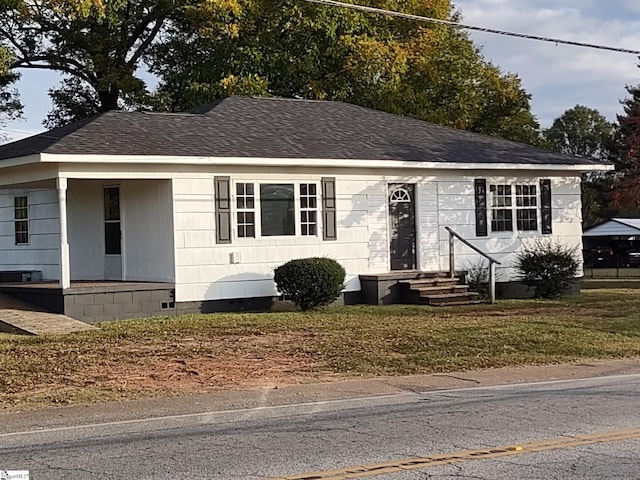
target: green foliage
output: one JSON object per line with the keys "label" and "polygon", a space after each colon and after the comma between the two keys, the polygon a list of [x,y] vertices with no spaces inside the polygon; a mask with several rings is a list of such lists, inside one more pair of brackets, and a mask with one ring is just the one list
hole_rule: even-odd
{"label": "green foliage", "polygon": [[[16,72],[11,71],[10,66],[13,60],[13,56],[10,51],[4,48],[0,44],[0,127],[4,125],[6,121],[15,119],[20,117],[22,112],[22,105],[19,99],[18,92],[13,87],[14,83],[18,80],[19,76]],[[0,141],[5,137],[0,131]]]}
{"label": "green foliage", "polygon": [[534,297],[554,299],[562,296],[574,280],[580,266],[579,262],[576,256],[576,247],[571,248],[557,241],[546,239],[537,239],[522,249],[516,256],[515,267],[524,283],[534,289]]}
{"label": "green foliage", "polygon": [[61,87],[49,91],[55,106],[45,123],[49,127],[58,126],[96,113],[142,103],[149,94],[145,82],[139,77],[139,69],[143,64],[143,57],[171,21],[196,9],[201,19],[215,25],[223,12],[236,11],[238,3],[233,0],[218,1],[196,0],[46,0],[35,2],[27,0],[0,0],[0,46],[11,52],[13,58],[8,68],[13,72],[23,69],[47,69],[59,72],[64,76]]}
{"label": "green foliage", "polygon": [[544,138],[552,149],[571,155],[603,161],[607,161],[612,144],[613,124],[607,121],[605,117],[596,110],[577,104],[575,107],[564,112],[561,116],[554,120],[553,125],[548,129],[544,131]]}
{"label": "green foliage", "polygon": [[[614,148],[614,125],[596,110],[577,104],[574,108],[566,110],[561,116],[555,119],[551,127],[542,133],[547,147],[563,153],[604,162],[608,160]],[[593,174],[583,174],[582,183],[582,210],[584,226],[594,225],[610,214],[608,206],[610,200],[611,176],[603,173]]]}
{"label": "green foliage", "polygon": [[489,297],[490,289],[489,281],[490,279],[490,272],[486,262],[482,260],[478,260],[465,266],[467,273],[465,279],[466,284],[468,285],[470,290],[478,293],[485,299]]}
{"label": "green foliage", "polygon": [[[165,104],[176,110],[184,110],[229,94],[270,95],[292,98],[338,100],[453,127],[530,143],[538,143],[539,127],[530,110],[529,96],[523,89],[517,76],[504,73],[484,59],[466,33],[440,25],[432,25],[293,0],[237,0],[241,7],[216,29],[196,16],[183,16],[171,24],[166,34],[149,55],[152,71],[161,78],[160,92]],[[450,0],[362,0],[362,4],[444,19],[456,18]]]}
{"label": "green foliage", "polygon": [[274,278],[278,289],[285,297],[290,299],[304,311],[331,303],[339,297],[344,286],[345,270],[338,262],[332,259],[321,257],[314,257],[292,260],[276,268]]}

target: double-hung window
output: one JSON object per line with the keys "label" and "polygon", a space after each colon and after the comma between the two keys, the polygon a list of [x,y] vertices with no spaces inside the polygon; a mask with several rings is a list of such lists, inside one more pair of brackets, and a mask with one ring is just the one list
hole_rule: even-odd
{"label": "double-hung window", "polygon": [[317,236],[317,231],[318,218],[317,211],[317,185],[314,183],[304,183],[300,185],[300,216],[301,236]]}
{"label": "double-hung window", "polygon": [[475,179],[474,184],[476,235],[480,237],[489,235],[488,224],[491,232],[498,232],[513,231],[515,226],[516,231],[539,231],[543,234],[551,234],[553,230],[551,179],[541,179],[539,183],[515,184],[499,184],[487,185],[486,179]]}
{"label": "double-hung window", "polygon": [[538,229],[537,210],[537,192],[536,185],[516,185],[516,206],[517,228],[520,231],[535,231]]}
{"label": "double-hung window", "polygon": [[237,236],[241,238],[251,238],[255,237],[255,198],[254,183],[236,183]]}
{"label": "double-hung window", "polygon": [[29,231],[28,208],[28,196],[18,196],[14,198],[14,216],[15,244],[17,245],[29,243]]}
{"label": "double-hung window", "polygon": [[494,232],[509,231],[513,231],[513,221],[514,215],[516,220],[516,229],[519,231],[535,231],[538,229],[537,190],[536,185],[528,185],[525,184],[512,186],[510,185],[490,185],[491,201],[491,230]]}
{"label": "double-hung window", "polygon": [[511,185],[490,185],[491,201],[491,230],[495,232],[500,231],[513,231],[512,190]]}

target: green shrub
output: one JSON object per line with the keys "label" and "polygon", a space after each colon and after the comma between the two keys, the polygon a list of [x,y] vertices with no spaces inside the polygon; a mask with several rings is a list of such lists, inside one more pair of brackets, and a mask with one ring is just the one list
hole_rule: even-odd
{"label": "green shrub", "polygon": [[466,265],[465,268],[467,272],[466,274],[465,281],[471,291],[479,293],[483,299],[489,298],[490,290],[489,280],[490,274],[489,267],[485,261],[481,260],[477,260]]}
{"label": "green shrub", "polygon": [[344,286],[345,270],[338,262],[330,258],[318,257],[291,260],[275,269],[274,279],[278,289],[285,297],[291,300],[304,311],[331,303],[339,297]]}
{"label": "green shrub", "polygon": [[524,247],[522,251],[516,255],[515,267],[524,283],[528,286],[533,288],[535,297],[542,298],[558,298],[564,293],[574,280],[580,265],[576,255],[577,247],[572,248],[557,241],[546,239],[544,240],[537,240]]}

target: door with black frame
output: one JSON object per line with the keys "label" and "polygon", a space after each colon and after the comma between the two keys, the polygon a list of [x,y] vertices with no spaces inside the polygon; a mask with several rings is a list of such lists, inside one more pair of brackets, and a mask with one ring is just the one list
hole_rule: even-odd
{"label": "door with black frame", "polygon": [[415,195],[415,184],[389,184],[388,188],[389,194],[389,225],[390,247],[391,270],[414,270],[416,267],[416,238],[415,205],[414,199]]}

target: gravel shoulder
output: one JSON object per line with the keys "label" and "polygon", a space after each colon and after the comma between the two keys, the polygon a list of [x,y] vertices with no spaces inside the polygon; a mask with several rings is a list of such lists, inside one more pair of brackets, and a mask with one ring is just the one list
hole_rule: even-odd
{"label": "gravel shoulder", "polygon": [[217,392],[188,396],[102,403],[93,405],[64,407],[27,412],[17,412],[0,415],[1,435],[34,430],[53,429],[77,426],[128,421],[161,417],[261,408],[285,405],[333,401],[369,397],[406,394],[430,391],[566,380],[573,379],[640,374],[640,359],[620,359],[622,360],[599,361],[540,366],[509,367],[448,373],[341,380],[330,382],[274,386],[242,390]]}

